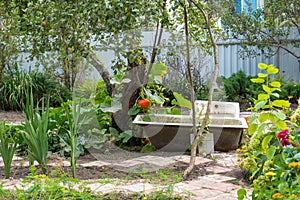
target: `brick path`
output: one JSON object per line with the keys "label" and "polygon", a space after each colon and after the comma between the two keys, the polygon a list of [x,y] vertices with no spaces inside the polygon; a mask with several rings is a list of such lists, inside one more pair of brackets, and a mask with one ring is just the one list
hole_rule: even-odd
{"label": "brick path", "polygon": [[[214,160],[201,157],[197,157],[196,161],[196,165],[203,165],[208,173],[190,181],[184,181],[173,185],[173,193],[190,194],[190,199],[198,200],[202,199],[213,200],[226,200],[237,199],[237,190],[241,188],[241,181],[236,179],[232,174],[239,169],[236,167],[237,161],[237,155],[234,153],[213,153]],[[155,170],[161,168],[165,168],[179,161],[186,163],[189,163],[189,156],[185,155],[179,155],[164,157],[153,155],[147,155],[115,163],[100,161],[96,161],[79,164],[83,167],[98,166],[103,166],[107,165],[116,169],[125,170],[135,169],[141,165],[145,168],[151,170]],[[116,191],[131,192],[137,192],[148,193],[152,191],[163,189],[170,186],[167,185],[153,184],[148,183],[147,180],[140,179],[138,180],[131,180],[125,182],[121,180],[117,181],[112,181],[108,183],[101,183],[101,181],[95,180],[90,180],[87,186],[91,188],[91,191],[105,193]],[[15,190],[15,187],[22,188],[21,180],[11,179],[13,180],[0,180],[0,184],[3,183],[3,189]],[[250,199],[251,189],[247,189],[247,193],[248,195],[246,199]],[[0,166],[3,166],[3,163],[0,156]],[[21,158],[15,157],[14,160],[17,160]],[[62,164],[66,165],[69,163],[64,163]]]}

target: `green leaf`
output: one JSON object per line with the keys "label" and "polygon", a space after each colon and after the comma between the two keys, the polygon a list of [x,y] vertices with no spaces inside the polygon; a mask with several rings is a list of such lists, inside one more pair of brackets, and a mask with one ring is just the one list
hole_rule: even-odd
{"label": "green leaf", "polygon": [[155,102],[159,104],[163,104],[163,99],[155,93],[153,94],[152,95],[151,91],[145,88],[144,89],[144,90],[146,94],[146,96],[148,96],[150,100],[154,100]]}
{"label": "green leaf", "polygon": [[151,122],[152,120],[150,116],[144,116],[142,120],[146,122]]}
{"label": "green leaf", "polygon": [[270,113],[262,113],[261,115],[260,113],[259,120],[261,123],[262,123],[269,119],[270,117]]}
{"label": "green leaf", "polygon": [[273,124],[277,122],[278,120],[277,116],[272,113],[269,113],[269,119]]}
{"label": "green leaf", "polygon": [[294,159],[297,159],[295,160],[299,162],[300,160],[300,153],[298,153],[294,155]]}
{"label": "green leaf", "polygon": [[277,118],[281,120],[285,120],[286,119],[286,115],[283,113],[279,111],[274,111],[273,113]]}
{"label": "green leaf", "polygon": [[165,64],[161,62],[158,62],[154,64],[151,70],[151,72],[149,76],[149,81],[160,82],[161,82],[162,78],[167,72],[167,68]]}
{"label": "green leaf", "polygon": [[175,98],[176,99],[179,106],[181,107],[185,107],[191,109],[192,107],[192,103],[188,100],[184,98],[181,94],[174,92],[173,93],[173,94]]}
{"label": "green leaf", "polygon": [[277,74],[279,70],[278,69],[273,67],[270,65],[269,64],[267,71],[268,74]]}
{"label": "green leaf", "polygon": [[275,122],[274,125],[280,129],[283,130],[287,129],[287,125],[285,121],[279,120]]}
{"label": "green leaf", "polygon": [[268,94],[259,94],[258,96],[258,100],[268,100],[270,97],[270,95]]}
{"label": "green leaf", "polygon": [[266,154],[266,156],[268,160],[272,160],[274,156],[276,151],[276,147],[272,145],[267,151]]}
{"label": "green leaf", "polygon": [[266,128],[268,124],[264,123],[260,125],[257,130],[258,133],[263,133],[265,131],[265,127]]}
{"label": "green leaf", "polygon": [[271,88],[270,88],[266,85],[262,85],[264,91],[268,93],[269,93],[273,92],[271,90]]}
{"label": "green leaf", "polygon": [[277,97],[275,98],[279,98],[281,96],[277,93],[271,93],[271,95]]}
{"label": "green leaf", "polygon": [[258,65],[258,69],[259,68],[263,70],[266,70],[268,66],[266,65],[268,64],[263,63],[259,63]]}
{"label": "green leaf", "polygon": [[113,100],[112,105],[111,107],[100,107],[100,110],[104,112],[110,112],[115,113],[120,110],[122,110],[122,104],[120,102],[114,101]]}
{"label": "green leaf", "polygon": [[134,105],[133,107],[128,110],[128,115],[132,116],[136,115],[140,112],[140,108],[138,106]]}
{"label": "green leaf", "polygon": [[262,147],[263,149],[267,149],[271,140],[272,140],[274,136],[273,135],[269,135],[265,137],[264,138],[262,142]]}
{"label": "green leaf", "polygon": [[181,115],[181,111],[177,108],[173,108],[172,110],[172,114],[175,115]]}
{"label": "green leaf", "polygon": [[276,88],[280,88],[281,87],[281,83],[278,81],[274,81],[270,83],[271,86]]}
{"label": "green leaf", "polygon": [[255,104],[254,108],[257,110],[261,109],[264,105],[265,107],[266,101],[259,101],[259,102]]}
{"label": "green leaf", "polygon": [[242,200],[246,197],[246,193],[247,193],[245,189],[244,188],[240,188],[237,192],[238,198],[238,200]]}
{"label": "green leaf", "polygon": [[286,108],[290,107],[290,105],[289,101],[285,100],[274,100],[272,103],[272,105],[277,107],[284,108],[285,107]]}
{"label": "green leaf", "polygon": [[266,81],[264,79],[260,78],[251,78],[253,79],[249,79],[254,83],[263,83]]}
{"label": "green leaf", "polygon": [[258,77],[260,78],[264,78],[268,76],[268,74],[258,73]]}
{"label": "green leaf", "polygon": [[130,130],[128,130],[123,132],[119,135],[123,138],[122,141],[123,143],[127,143],[130,138],[132,138],[132,131]]}
{"label": "green leaf", "polygon": [[250,124],[248,128],[248,133],[249,135],[253,135],[257,129],[258,127],[258,125],[256,124]]}

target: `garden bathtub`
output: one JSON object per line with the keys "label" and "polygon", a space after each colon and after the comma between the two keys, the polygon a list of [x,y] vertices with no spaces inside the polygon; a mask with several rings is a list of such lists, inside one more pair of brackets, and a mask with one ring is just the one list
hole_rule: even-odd
{"label": "garden bathtub", "polygon": [[[162,151],[180,151],[182,152],[187,150],[192,141],[193,137],[191,137],[192,131],[192,120],[190,115],[175,115],[153,114],[148,115],[137,115],[133,122],[133,123],[142,127],[144,132],[145,132],[154,146]],[[210,118],[210,122],[208,126],[209,132],[211,132],[206,135],[213,134],[212,138],[206,137],[204,138],[203,143],[212,142],[209,148],[205,143],[207,152],[207,153],[211,153],[211,149],[221,151],[228,151],[236,149],[239,145],[241,140],[242,134],[244,129],[248,127],[246,122],[244,118],[215,118]],[[145,121],[145,117],[149,119]]]}

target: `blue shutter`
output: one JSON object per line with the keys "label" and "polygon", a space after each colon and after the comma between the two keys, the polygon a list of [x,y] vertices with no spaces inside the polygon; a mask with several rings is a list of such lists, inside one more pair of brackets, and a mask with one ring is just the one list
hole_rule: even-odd
{"label": "blue shutter", "polygon": [[236,10],[238,14],[241,14],[242,9],[241,4],[241,0],[236,0]]}

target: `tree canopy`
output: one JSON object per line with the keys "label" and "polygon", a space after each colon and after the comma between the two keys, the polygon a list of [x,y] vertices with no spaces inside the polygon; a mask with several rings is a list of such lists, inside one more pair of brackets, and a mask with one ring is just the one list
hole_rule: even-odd
{"label": "tree canopy", "polygon": [[[241,44],[244,49],[243,53],[247,56],[255,56],[262,53],[266,55],[272,55],[281,49],[294,57],[299,63],[300,68],[300,56],[299,52],[300,42],[300,1],[294,0],[264,0],[264,7],[260,9],[254,9],[250,8],[239,13],[236,9],[236,5],[235,1],[225,0],[231,7],[227,12],[219,12],[222,18],[223,27],[227,33],[229,38],[241,41]],[[258,52],[251,47],[257,47],[262,51]]]}

